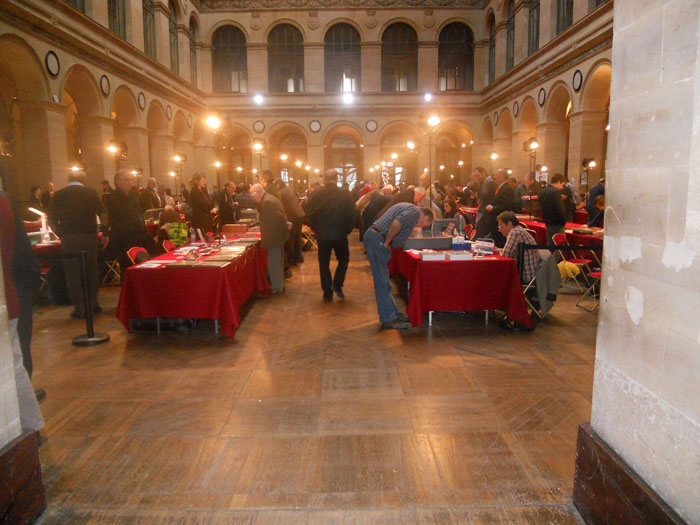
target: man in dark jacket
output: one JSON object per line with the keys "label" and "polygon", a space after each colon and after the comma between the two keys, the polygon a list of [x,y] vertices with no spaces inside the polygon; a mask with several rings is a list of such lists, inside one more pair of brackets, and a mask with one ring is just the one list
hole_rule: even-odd
{"label": "man in dark jacket", "polygon": [[540,194],[540,202],[542,210],[542,217],[547,229],[547,239],[551,244],[553,234],[561,232],[566,224],[565,211],[561,191],[565,183],[565,179],[563,175],[557,173],[552,176],[548,185]]}
{"label": "man in dark jacket", "polygon": [[151,177],[146,188],[144,190],[139,197],[142,212],[152,209],[163,208],[165,203],[162,200],[158,192],[158,186],[155,178]]}
{"label": "man in dark jacket", "polygon": [[228,181],[224,185],[223,191],[219,195],[219,225],[232,224],[235,222],[237,213],[237,206],[235,202],[235,192],[236,188],[233,182]]}
{"label": "man in dark jacket", "polygon": [[[321,283],[324,301],[331,301],[333,297],[333,291],[341,300],[345,297],[342,290],[349,261],[348,235],[352,230],[356,220],[355,207],[349,192],[339,189],[336,183],[337,175],[336,170],[328,170],[324,175],[325,185],[311,195],[307,210],[309,223],[314,233],[318,243],[318,257]],[[330,258],[333,250],[339,262],[332,280],[330,269]]]}
{"label": "man in dark jacket", "polygon": [[508,183],[508,176],[506,170],[500,169],[494,174],[493,178],[496,188],[492,202],[484,206],[484,214],[481,220],[481,231],[486,232],[489,237],[493,239],[497,247],[502,248],[505,244],[505,237],[498,231],[498,225],[497,216],[504,211],[512,211],[514,207],[513,202],[514,198],[514,194],[513,190]]}
{"label": "man in dark jacket", "polygon": [[61,239],[61,249],[64,255],[64,269],[69,296],[74,307],[71,318],[86,318],[86,308],[83,293],[80,264],[77,254],[82,251],[86,252],[86,275],[90,302],[94,313],[100,313],[101,309],[97,300],[99,270],[97,265],[98,243],[98,232],[95,218],[99,216],[102,224],[106,224],[106,214],[100,197],[94,189],[85,186],[86,177],[83,171],[69,174],[69,185],[57,192],[52,201],[49,218],[54,230]]}

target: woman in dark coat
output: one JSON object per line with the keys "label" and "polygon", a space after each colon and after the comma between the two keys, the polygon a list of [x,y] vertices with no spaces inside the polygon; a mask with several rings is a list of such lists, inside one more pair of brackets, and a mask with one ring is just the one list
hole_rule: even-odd
{"label": "woman in dark coat", "polygon": [[211,211],[214,206],[206,190],[206,176],[200,173],[196,173],[192,179],[193,186],[190,192],[190,202],[192,209],[192,226],[195,230],[199,228],[205,236],[208,232],[213,232],[213,227]]}

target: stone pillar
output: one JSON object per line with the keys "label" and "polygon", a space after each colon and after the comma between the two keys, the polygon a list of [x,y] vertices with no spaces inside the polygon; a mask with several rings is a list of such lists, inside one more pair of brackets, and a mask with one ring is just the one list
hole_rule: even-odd
{"label": "stone pillar", "polygon": [[529,11],[527,2],[521,1],[516,4],[514,9],[515,13],[515,31],[514,62],[515,66],[527,58],[528,54],[528,31]]}
{"label": "stone pillar", "polygon": [[501,168],[507,169],[511,167],[512,137],[510,136],[506,137],[493,138],[493,152],[498,153],[498,159],[492,162],[493,170]]}
{"label": "stone pillar", "polygon": [[360,179],[363,179],[368,182],[373,183],[381,184],[380,175],[376,170],[374,172],[370,173],[369,169],[380,163],[380,147],[378,143],[369,143],[365,142],[363,150],[363,161],[364,173],[361,174]]}
{"label": "stone pillar", "polygon": [[95,22],[108,29],[109,29],[108,2],[104,1],[93,1],[90,16]]}
{"label": "stone pillar", "polygon": [[323,93],[325,90],[325,79],[324,62],[325,42],[305,42],[303,46],[304,50],[304,92],[311,93]]}
{"label": "stone pillar", "polygon": [[115,122],[112,118],[100,116],[91,116],[81,120],[80,130],[82,150],[82,159],[85,165],[88,185],[96,189],[100,188],[101,181],[114,175],[117,164],[114,158],[107,150],[108,141],[114,140],[114,130]]}
{"label": "stone pillar", "polygon": [[[315,182],[319,180],[318,177],[323,175],[325,160],[324,149],[323,144],[309,144],[307,147],[307,152],[308,156],[307,163],[312,167],[312,172],[310,175],[312,181]],[[321,171],[317,174],[313,174],[313,170],[318,167]]]}
{"label": "stone pillar", "polygon": [[589,11],[589,0],[574,0],[573,5],[574,3],[573,10],[573,23],[576,23],[587,15]]}
{"label": "stone pillar", "polygon": [[[174,144],[172,135],[151,135],[149,140],[150,146],[150,171],[144,174],[145,178],[155,177],[159,184],[167,182],[169,172],[174,169],[175,164],[172,158],[174,154]],[[145,180],[141,183],[145,185]]]}
{"label": "stone pillar", "polygon": [[474,91],[480,91],[488,85],[488,40],[483,40],[481,41],[475,42],[474,53]]}
{"label": "stone pillar", "polygon": [[506,69],[506,56],[507,36],[506,25],[504,21],[496,22],[496,33],[495,38],[496,42],[495,57],[495,79],[497,79],[505,73]]}
{"label": "stone pillar", "polygon": [[[247,47],[248,81],[249,89],[249,93],[268,93],[268,68],[267,43],[255,44],[250,42]],[[208,77],[211,79],[211,72]]]}
{"label": "stone pillar", "polygon": [[178,49],[179,71],[179,75],[184,79],[191,82],[190,60],[189,41],[189,28],[184,25],[178,25],[177,31],[178,37]]}
{"label": "stone pillar", "polygon": [[537,153],[537,163],[548,167],[548,172],[550,175],[556,173],[564,173],[566,157],[566,140],[565,135],[566,131],[564,123],[542,123],[537,126],[537,139],[539,146]]}
{"label": "stone pillar", "polygon": [[419,42],[418,46],[418,76],[417,83],[418,91],[424,93],[435,93],[438,89],[438,57],[439,51],[438,46],[438,42]]}
{"label": "stone pillar", "polygon": [[29,195],[31,185],[38,184],[45,188],[47,181],[53,181],[58,189],[68,182],[68,166],[65,115],[65,106],[57,103],[47,102],[40,102],[24,103],[20,102],[20,109],[24,158],[25,165],[22,171],[18,168],[18,175],[23,172],[27,175],[18,179],[18,190],[20,197]]}
{"label": "stone pillar", "polygon": [[490,154],[492,153],[493,147],[491,143],[478,143],[473,145],[472,152],[472,170],[477,167],[482,167],[490,173],[491,165]]}
{"label": "stone pillar", "polygon": [[[199,79],[198,88],[207,93],[212,93],[213,89],[212,78],[212,47],[208,44],[197,44],[198,72]],[[250,65],[250,51],[248,51],[248,62]],[[250,68],[248,74],[250,79],[251,72]]]}
{"label": "stone pillar", "polygon": [[[615,1],[613,55],[623,62],[612,70],[609,146],[608,150],[604,251],[591,418],[591,428],[647,486],[646,493],[653,491],[688,523],[696,523],[700,514],[698,463],[700,456],[700,399],[696,385],[700,372],[700,343],[698,339],[698,312],[700,308],[700,280],[696,277],[700,262],[700,147],[700,55],[697,48],[700,25],[700,4],[695,0],[652,0],[645,2],[643,16],[634,0]],[[584,499],[575,498],[575,503],[588,523],[605,521],[613,512],[601,516],[598,511],[608,501],[621,522],[634,521],[617,511],[634,506],[634,510],[646,509],[645,501],[630,503],[627,485],[615,484],[616,472],[602,472],[603,463],[593,460],[589,473],[577,477],[574,492],[578,495],[591,485],[586,480],[603,480],[611,490],[593,494],[594,503],[586,508]]]}
{"label": "stone pillar", "polygon": [[[187,164],[192,164],[189,168],[189,173],[200,172],[205,174],[208,180],[208,185],[212,187],[212,183],[215,179],[215,169],[214,164],[215,160],[215,147],[208,145],[203,145],[201,146],[194,146],[193,162],[189,161],[189,159]],[[192,177],[186,177],[188,166],[183,167],[183,183],[187,184],[187,181]],[[253,160],[257,162],[257,158]],[[255,165],[257,168],[257,163]]]}
{"label": "stone pillar", "polygon": [[[182,166],[182,178],[183,182],[191,179],[195,172],[199,170],[202,166],[195,163],[195,153],[193,143],[192,141],[176,141],[174,144],[174,151],[186,155],[187,161]],[[222,181],[223,179],[223,173],[224,169],[222,166]]]}
{"label": "stone pillar", "polygon": [[167,2],[154,2],[155,35],[156,45],[156,60],[165,67],[170,70],[170,49],[168,7]]}
{"label": "stone pillar", "polygon": [[541,48],[556,36],[556,0],[540,0],[540,23],[539,48]]}
{"label": "stone pillar", "polygon": [[[132,127],[128,128],[119,128],[115,129],[115,136],[117,139],[125,142],[128,148],[126,161],[120,161],[120,167],[133,168],[139,168],[144,170],[144,172],[149,172],[150,161],[149,158],[149,148],[148,129],[140,127]],[[107,172],[105,178],[112,180],[112,175]]]}
{"label": "stone pillar", "polygon": [[579,182],[579,176],[582,170],[582,162],[584,158],[592,158],[596,160],[597,166],[590,171],[589,176],[588,186],[581,189],[581,193],[585,193],[589,189],[597,184],[602,175],[605,164],[603,156],[604,150],[604,143],[607,139],[605,128],[607,121],[607,112],[580,111],[569,115],[570,129],[568,160],[568,176],[578,188]]}
{"label": "stone pillar", "polygon": [[513,171],[513,175],[518,181],[522,181],[526,173],[530,171],[530,157],[525,155],[523,151],[523,142],[527,141],[531,136],[529,131],[523,132],[515,132],[512,134],[511,147],[511,158],[510,167]]}
{"label": "stone pillar", "polygon": [[366,93],[375,92],[381,92],[381,42],[361,42],[361,61],[362,75],[361,84],[362,92]]}
{"label": "stone pillar", "polygon": [[143,53],[145,49],[144,41],[143,20],[143,15],[142,2],[130,2],[128,5],[129,12],[127,14],[127,37],[130,43]]}

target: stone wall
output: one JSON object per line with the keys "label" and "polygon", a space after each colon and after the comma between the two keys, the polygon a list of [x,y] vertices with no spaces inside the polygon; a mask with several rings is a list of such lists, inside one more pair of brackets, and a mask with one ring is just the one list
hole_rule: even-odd
{"label": "stone wall", "polygon": [[700,397],[697,385],[700,374],[700,282],[698,278],[700,245],[700,68],[698,40],[700,4],[697,0],[619,0],[615,3],[613,60],[607,176],[605,254],[594,385],[592,427],[662,498],[689,522],[700,523]]}

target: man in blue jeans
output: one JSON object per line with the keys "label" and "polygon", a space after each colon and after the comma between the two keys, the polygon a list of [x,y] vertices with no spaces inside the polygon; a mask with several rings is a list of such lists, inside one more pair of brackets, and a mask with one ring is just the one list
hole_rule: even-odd
{"label": "man in blue jeans", "polygon": [[405,314],[400,313],[392,297],[388,263],[391,257],[391,248],[400,248],[415,228],[424,228],[430,226],[433,221],[433,212],[428,208],[422,208],[410,203],[399,203],[393,206],[366,231],[364,237],[364,244],[367,257],[370,263],[374,284],[376,302],[382,329],[407,329],[411,327],[411,323]]}

